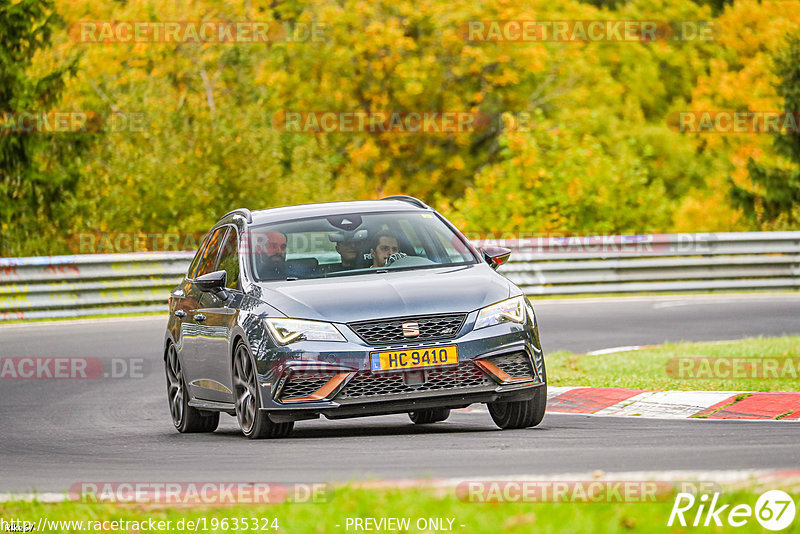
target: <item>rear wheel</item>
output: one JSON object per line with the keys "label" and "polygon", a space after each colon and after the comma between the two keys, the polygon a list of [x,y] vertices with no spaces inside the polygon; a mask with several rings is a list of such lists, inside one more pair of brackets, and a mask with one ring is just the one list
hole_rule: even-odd
{"label": "rear wheel", "polygon": [[174,426],[180,433],[207,433],[215,431],[219,423],[219,412],[202,412],[188,405],[189,396],[177,351],[174,345],[170,344],[167,350],[167,356],[165,361],[168,397],[171,415]]}
{"label": "rear wheel", "polygon": [[446,408],[434,408],[432,409],[427,409],[411,412],[409,412],[409,417],[414,424],[429,424],[444,421],[450,416],[450,409]]}
{"label": "rear wheel", "polygon": [[293,429],[294,423],[276,423],[270,420],[267,413],[258,409],[260,405],[256,373],[249,351],[245,345],[240,342],[235,351],[233,366],[233,377],[235,400],[235,410],[240,427],[244,435],[251,439],[274,438],[282,438],[288,436]]}
{"label": "rear wheel", "polygon": [[[496,425],[502,429],[517,429],[534,427],[540,424],[544,417],[547,403],[547,388],[546,384],[536,387],[534,395],[532,399],[524,401],[488,403],[488,408],[491,416]],[[541,374],[546,383],[546,373],[543,361],[542,363]]]}

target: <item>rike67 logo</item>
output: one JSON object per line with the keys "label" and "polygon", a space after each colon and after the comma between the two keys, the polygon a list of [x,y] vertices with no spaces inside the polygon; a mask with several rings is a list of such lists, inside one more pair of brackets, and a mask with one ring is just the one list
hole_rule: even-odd
{"label": "rike67 logo", "polygon": [[734,527],[740,527],[746,524],[754,517],[759,524],[764,528],[771,531],[778,531],[786,528],[793,522],[796,512],[795,503],[787,493],[779,490],[771,490],[762,494],[756,502],[754,508],[747,504],[740,504],[733,506],[729,504],[719,505],[718,501],[720,494],[715,492],[711,498],[708,494],[702,494],[698,498],[689,493],[678,493],[666,526],[673,526],[676,520],[679,525],[684,526],[704,527],[728,525]]}

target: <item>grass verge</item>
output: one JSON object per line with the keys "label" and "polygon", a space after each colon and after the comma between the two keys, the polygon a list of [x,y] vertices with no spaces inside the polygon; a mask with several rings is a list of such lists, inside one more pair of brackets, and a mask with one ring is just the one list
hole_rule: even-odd
{"label": "grass verge", "polygon": [[[347,523],[348,518],[409,518],[409,529],[386,529],[382,532],[438,532],[445,531],[457,533],[582,533],[679,532],[687,530],[678,525],[666,526],[675,500],[671,497],[655,503],[472,503],[459,500],[453,490],[435,492],[427,489],[385,489],[376,490],[339,488],[327,503],[311,504],[288,503],[272,505],[246,505],[191,507],[150,507],[142,505],[91,504],[74,502],[51,504],[19,502],[0,503],[0,516],[4,519],[22,519],[37,525],[40,518],[48,519],[49,532],[85,532],[89,521],[172,521],[168,530],[151,529],[147,523],[118,529],[106,528],[103,532],[178,532],[177,523],[182,520],[200,522],[198,532],[242,532],[242,521],[250,525],[255,518],[259,526],[269,526],[262,532],[280,532],[291,534],[343,533],[360,531]],[[722,516],[723,527],[700,529],[718,532],[764,532],[755,517],[750,517],[744,527],[734,528],[724,524],[727,512],[735,505],[744,504],[754,508],[760,492],[742,489],[721,492],[718,505],[731,504]],[[442,524],[449,529],[437,529],[423,523],[431,518],[443,519]],[[53,525],[53,521],[83,521],[83,530],[75,525]],[[697,511],[699,502],[685,514],[690,526]],[[784,533],[800,531],[800,521],[796,520]],[[800,494],[790,492],[796,503]],[[238,530],[233,527],[233,519],[237,518]],[[220,522],[227,519],[225,526]]]}
{"label": "grass verge", "polygon": [[[662,390],[800,392],[800,336],[771,338],[752,338],[734,342],[672,343],[653,348],[599,355],[576,354],[563,351],[547,354],[548,384],[554,386],[611,387]],[[687,358],[736,358],[738,363],[726,362],[716,370],[713,361],[693,363],[693,371],[681,374],[679,370],[680,360]],[[767,360],[774,364],[775,372],[768,371]],[[752,378],[753,373],[760,377]]]}

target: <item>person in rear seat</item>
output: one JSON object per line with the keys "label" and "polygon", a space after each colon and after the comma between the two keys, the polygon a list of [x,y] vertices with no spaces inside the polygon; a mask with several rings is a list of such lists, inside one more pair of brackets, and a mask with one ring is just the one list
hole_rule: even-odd
{"label": "person in rear seat", "polygon": [[372,261],[365,258],[365,254],[364,246],[369,232],[365,229],[352,232],[338,232],[329,234],[329,240],[335,244],[335,249],[340,257],[340,263],[331,263],[324,266],[325,272],[337,272],[367,268],[371,265]]}
{"label": "person in rear seat", "polygon": [[341,257],[341,267],[337,270],[346,270],[363,268],[362,267],[359,262],[360,248],[360,242],[354,239],[342,241],[336,244],[336,251]]}

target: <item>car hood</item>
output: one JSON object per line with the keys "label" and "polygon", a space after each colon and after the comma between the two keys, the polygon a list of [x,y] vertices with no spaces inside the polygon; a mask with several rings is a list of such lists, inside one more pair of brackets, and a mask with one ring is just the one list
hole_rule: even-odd
{"label": "car hood", "polygon": [[458,312],[469,312],[510,297],[515,286],[502,276],[492,270],[488,265],[478,264],[466,266],[389,272],[384,274],[375,273],[318,279],[259,283],[262,300],[289,317],[345,323],[372,319]]}

